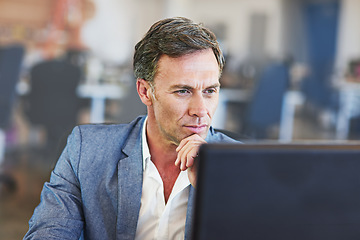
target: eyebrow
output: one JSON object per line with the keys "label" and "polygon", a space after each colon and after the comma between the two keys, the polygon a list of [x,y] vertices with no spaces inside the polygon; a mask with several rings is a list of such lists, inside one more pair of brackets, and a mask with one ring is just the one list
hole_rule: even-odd
{"label": "eyebrow", "polygon": [[[181,89],[185,89],[190,90],[195,88],[193,87],[188,85],[176,84],[178,85],[174,85],[170,87],[170,90]],[[214,88],[220,88],[220,83],[215,83],[217,84],[214,84],[205,88],[205,89]]]}

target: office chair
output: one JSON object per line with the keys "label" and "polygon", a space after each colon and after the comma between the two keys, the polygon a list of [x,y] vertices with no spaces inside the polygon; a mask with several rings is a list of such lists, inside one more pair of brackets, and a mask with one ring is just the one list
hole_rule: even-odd
{"label": "office chair", "polygon": [[77,123],[77,116],[80,105],[80,100],[76,93],[76,89],[81,79],[81,68],[70,63],[65,59],[56,59],[39,63],[30,70],[30,79],[31,89],[30,93],[27,97],[26,114],[31,124],[44,127],[47,133],[47,140],[46,151],[50,154],[54,154],[56,153],[59,142],[63,135]]}
{"label": "office chair", "polygon": [[284,63],[273,63],[265,68],[255,87],[252,100],[249,104],[247,111],[247,115],[245,118],[245,133],[255,139],[260,139],[267,138],[269,128],[280,123],[283,98],[289,84],[289,73],[288,66]]}
{"label": "office chair", "polygon": [[24,47],[20,45],[10,45],[0,49],[0,165],[4,158],[5,152],[5,129],[9,126],[12,112],[14,104],[16,97],[16,85],[20,77],[21,66],[24,54]]}
{"label": "office chair", "polygon": [[[16,99],[16,85],[20,77],[21,66],[24,54],[24,47],[20,45],[12,45],[0,48],[0,167],[4,161],[5,157],[6,139],[6,130],[10,124],[13,107]],[[11,192],[15,191],[16,186],[16,182],[11,176],[4,173],[0,172],[0,191],[4,191],[6,189]]]}

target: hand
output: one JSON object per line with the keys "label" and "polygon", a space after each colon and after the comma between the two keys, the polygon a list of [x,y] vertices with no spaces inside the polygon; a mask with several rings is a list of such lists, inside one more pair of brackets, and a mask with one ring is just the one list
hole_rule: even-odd
{"label": "hand", "polygon": [[206,142],[203,138],[196,134],[194,134],[182,140],[176,150],[178,154],[175,163],[176,166],[179,166],[181,171],[186,171],[184,170],[188,169],[188,175],[190,182],[193,186],[194,187],[196,187],[196,172],[197,170],[194,164],[194,161],[198,154],[199,149],[202,144],[206,143]]}

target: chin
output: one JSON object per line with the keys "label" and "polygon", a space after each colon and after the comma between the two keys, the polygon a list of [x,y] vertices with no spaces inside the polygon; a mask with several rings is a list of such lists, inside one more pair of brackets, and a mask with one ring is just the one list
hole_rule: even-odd
{"label": "chin", "polygon": [[200,134],[199,133],[200,137],[202,137],[205,141],[205,139],[207,136],[207,131],[206,133]]}

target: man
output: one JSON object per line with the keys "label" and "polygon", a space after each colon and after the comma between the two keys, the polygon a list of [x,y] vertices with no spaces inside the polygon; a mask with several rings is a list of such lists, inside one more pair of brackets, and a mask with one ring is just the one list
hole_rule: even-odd
{"label": "man", "polygon": [[41,201],[29,223],[30,228],[24,239],[77,239],[81,236],[86,239],[190,239],[193,198],[196,181],[196,171],[193,165],[200,145],[209,142],[234,141],[223,134],[215,133],[210,124],[218,102],[220,84],[219,79],[224,61],[214,34],[202,26],[184,18],[172,18],[159,21],[153,25],[144,37],[135,47],[134,62],[134,70],[137,81],[137,90],[141,100],[147,107],[147,116],[135,119],[132,123],[124,125],[87,125],[76,127],[68,138],[68,143],[51,176],[50,182],[45,184],[41,196]]}

